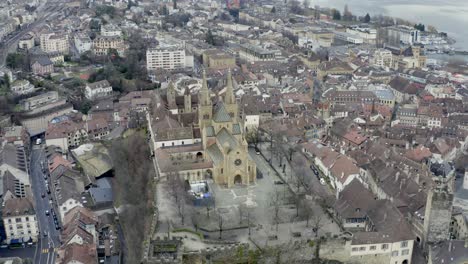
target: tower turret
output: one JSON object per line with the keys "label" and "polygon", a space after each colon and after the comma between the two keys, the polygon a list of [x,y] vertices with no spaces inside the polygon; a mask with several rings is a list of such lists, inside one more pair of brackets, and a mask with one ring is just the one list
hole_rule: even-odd
{"label": "tower turret", "polygon": [[198,109],[199,113],[199,125],[202,130],[207,124],[208,126],[211,122],[213,112],[211,99],[210,94],[210,92],[208,88],[206,77],[206,73],[204,70],[203,73],[202,86],[199,95],[199,105]]}
{"label": "tower turret", "polygon": [[234,91],[231,71],[229,68],[227,75],[227,83],[226,92],[224,98],[224,102],[226,109],[231,117],[234,119],[232,120],[237,120],[238,116],[238,107],[235,95],[234,96]]}

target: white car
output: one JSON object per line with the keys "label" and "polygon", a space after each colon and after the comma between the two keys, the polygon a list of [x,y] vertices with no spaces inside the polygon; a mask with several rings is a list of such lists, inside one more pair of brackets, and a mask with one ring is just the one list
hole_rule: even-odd
{"label": "white car", "polygon": [[326,181],[322,178],[320,178],[320,184],[322,185],[326,185]]}

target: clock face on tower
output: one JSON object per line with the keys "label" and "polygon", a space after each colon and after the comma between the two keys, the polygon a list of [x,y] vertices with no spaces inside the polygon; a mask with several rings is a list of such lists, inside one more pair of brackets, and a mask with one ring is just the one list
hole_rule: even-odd
{"label": "clock face on tower", "polygon": [[238,166],[242,164],[242,161],[240,159],[236,159],[234,162],[235,165]]}

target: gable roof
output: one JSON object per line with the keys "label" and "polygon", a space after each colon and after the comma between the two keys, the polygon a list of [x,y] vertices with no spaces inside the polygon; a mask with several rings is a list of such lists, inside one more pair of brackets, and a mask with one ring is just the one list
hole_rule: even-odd
{"label": "gable roof", "polygon": [[214,112],[213,119],[214,121],[219,123],[220,122],[229,122],[231,121],[231,117],[227,111],[223,102],[219,102],[216,107],[215,114]]}

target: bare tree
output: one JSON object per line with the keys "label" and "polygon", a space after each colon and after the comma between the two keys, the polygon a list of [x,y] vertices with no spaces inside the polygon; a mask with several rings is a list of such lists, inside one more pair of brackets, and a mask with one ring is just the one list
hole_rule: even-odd
{"label": "bare tree", "polygon": [[178,214],[181,219],[181,224],[184,225],[185,219],[185,212],[186,194],[184,181],[182,179],[178,171],[175,170],[167,175],[168,179],[169,191],[176,204]]}
{"label": "bare tree", "polygon": [[[131,263],[139,263],[142,251],[142,243],[144,236],[151,235],[144,232],[148,230],[152,214],[151,213],[154,192],[152,188],[152,181],[154,177],[154,172],[153,165],[150,159],[150,150],[144,136],[139,133],[135,134],[125,139],[113,141],[110,147],[110,153],[114,167],[115,175],[113,185],[116,203],[120,204],[123,209],[119,211],[119,216],[123,231],[125,235],[128,247],[126,258],[126,262]],[[127,176],[132,174],[132,177]]]}
{"label": "bare tree", "polygon": [[312,220],[312,227],[315,234],[315,237],[319,236],[318,235],[319,230],[323,227],[323,220],[321,215],[314,215],[311,220]]}
{"label": "bare tree", "polygon": [[309,227],[309,223],[312,216],[313,216],[311,207],[310,206],[307,201],[308,200],[303,199],[302,201],[301,199],[301,205],[300,203],[301,209],[301,214],[304,220],[305,218],[306,222],[306,226],[307,228]]}
{"label": "bare tree", "polygon": [[278,227],[280,220],[280,214],[279,216],[280,207],[282,203],[280,192],[276,189],[275,190],[275,191],[270,194],[270,206],[272,207],[273,213],[272,217],[273,219],[273,223],[275,224],[276,228],[276,234],[278,231]]}
{"label": "bare tree", "polygon": [[248,143],[253,145],[256,149],[258,148],[258,144],[260,141],[260,134],[258,129],[254,128],[255,129],[250,129],[246,134],[246,139]]}

